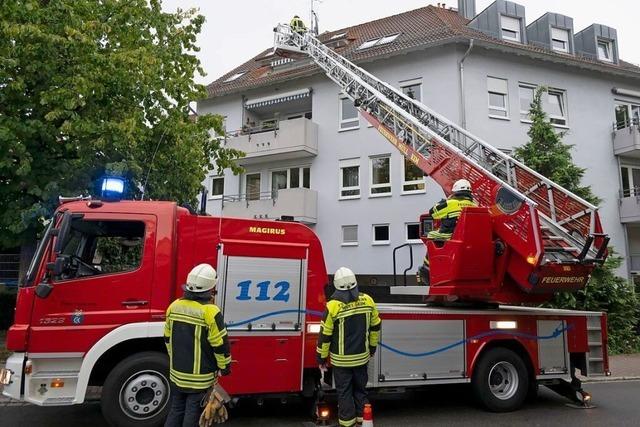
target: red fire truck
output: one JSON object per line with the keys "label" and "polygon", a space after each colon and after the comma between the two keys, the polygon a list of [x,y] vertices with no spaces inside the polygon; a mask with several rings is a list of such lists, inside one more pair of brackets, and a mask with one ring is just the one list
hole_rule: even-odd
{"label": "red fire truck", "polygon": [[[19,291],[14,323],[7,336],[7,347],[14,351],[0,375],[4,395],[43,406],[80,404],[85,401],[89,385],[102,386],[102,410],[110,424],[118,426],[158,426],[166,414],[169,394],[168,361],[162,337],[166,306],[179,295],[189,269],[203,261],[216,267],[220,277],[217,299],[229,330],[233,363],[232,375],[221,380],[224,387],[233,397],[300,395],[312,398],[322,385],[315,360],[315,347],[328,278],[320,242],[311,229],[294,222],[223,218],[198,215],[169,202],[75,200],[61,204],[50,222]],[[369,365],[371,389],[398,389],[448,383],[471,383],[479,400],[491,411],[516,410],[541,383],[576,401],[587,400],[574,371],[590,376],[608,374],[606,316],[602,313],[533,308],[520,305],[548,300],[556,291],[584,288],[595,265],[605,259],[608,239],[602,231],[596,207],[560,187],[331,51],[311,34],[293,33],[284,25],[276,30],[276,52],[282,55],[308,55],[342,88],[373,126],[411,160],[446,189],[460,176],[470,180],[482,207],[463,210],[450,242],[435,242],[426,238],[426,225],[420,231],[431,258],[430,286],[394,286],[391,293],[423,295],[430,304],[378,304],[382,319],[381,348]]]}

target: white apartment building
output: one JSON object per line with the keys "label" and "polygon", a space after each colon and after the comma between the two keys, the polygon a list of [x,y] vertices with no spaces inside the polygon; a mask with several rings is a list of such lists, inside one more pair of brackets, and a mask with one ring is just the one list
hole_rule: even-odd
{"label": "white apartment building", "polygon": [[[429,6],[363,24],[320,34],[320,40],[359,65],[501,149],[510,150],[526,142],[530,122],[526,115],[535,88],[541,84],[550,88],[543,105],[556,129],[566,132],[564,142],[574,145],[573,160],[587,170],[584,181],[601,200],[601,219],[615,249],[626,258],[622,274],[640,273],[640,68],[619,59],[617,30],[597,23],[575,32],[572,18],[550,12],[528,23],[523,5],[498,0],[476,16],[474,0],[460,0],[458,10]],[[391,284],[393,279],[393,249],[408,244],[397,251],[397,268],[400,273],[409,266],[409,249],[413,252],[413,273],[421,262],[425,249],[418,237],[418,217],[444,196],[438,185],[405,161],[401,154],[361,118],[353,105],[309,59],[293,60],[275,57],[270,47],[207,86],[209,97],[198,102],[199,113],[217,113],[226,117],[227,145],[248,154],[239,162],[246,169],[243,175],[210,175],[205,184],[209,191],[208,213],[216,215],[277,219],[286,216],[308,224],[321,238],[329,272],[343,265],[353,268],[363,284]]]}

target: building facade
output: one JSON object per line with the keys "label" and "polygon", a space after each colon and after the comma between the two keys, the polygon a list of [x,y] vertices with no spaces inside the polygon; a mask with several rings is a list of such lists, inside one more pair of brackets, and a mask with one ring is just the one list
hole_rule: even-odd
{"label": "building facade", "polygon": [[[431,6],[320,35],[320,40],[386,82],[393,85],[502,150],[508,151],[527,142],[530,123],[526,114],[536,87],[543,85],[549,89],[543,100],[549,118],[568,144],[573,144],[573,162],[587,170],[583,181],[602,201],[600,210],[604,228],[611,237],[611,245],[626,259],[621,274],[640,272],[640,69],[619,59],[616,29],[596,24],[575,33],[571,17],[548,13],[528,24],[524,6],[498,0],[476,16],[474,1],[460,1],[458,10]],[[209,85],[209,97],[197,103],[199,113],[217,113],[226,117],[227,145],[248,153],[240,162],[246,171],[240,176],[212,173],[205,183],[209,192],[208,212],[215,215],[279,219],[284,216],[303,222],[314,228],[322,241],[329,272],[345,264],[351,267],[366,284],[392,284],[394,271],[393,252],[398,246],[396,268],[400,274],[410,266],[409,253],[413,254],[413,272],[419,265],[426,251],[418,237],[418,217],[444,196],[441,188],[404,159],[400,153],[361,118],[352,103],[308,60],[293,60],[274,57],[269,49]]]}

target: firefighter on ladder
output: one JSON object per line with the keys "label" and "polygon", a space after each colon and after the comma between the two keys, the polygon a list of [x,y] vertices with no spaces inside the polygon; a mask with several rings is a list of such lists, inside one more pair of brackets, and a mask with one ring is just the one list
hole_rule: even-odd
{"label": "firefighter on ladder", "polygon": [[306,33],[307,29],[302,19],[297,15],[295,15],[290,22],[290,26],[292,31],[296,33],[301,34]]}
{"label": "firefighter on ladder", "polygon": [[362,423],[364,406],[367,401],[366,385],[368,381],[367,364],[370,358],[375,354],[379,339],[381,321],[374,301],[370,296],[358,291],[356,277],[350,269],[341,266],[334,275],[334,285],[336,290],[327,303],[323,317],[317,347],[317,357],[320,369],[325,371],[329,359],[333,368],[334,382],[338,397],[339,426],[350,427]]}
{"label": "firefighter on ladder", "polygon": [[167,310],[164,337],[170,359],[171,403],[170,410],[165,427],[198,426],[201,415],[209,415],[208,419],[223,423],[227,418],[227,412],[222,401],[215,401],[216,393],[212,390],[203,414],[201,404],[206,398],[208,389],[214,387],[217,382],[218,373],[224,376],[230,373],[231,358],[226,328],[221,311],[212,301],[217,281],[216,270],[208,264],[200,264],[192,269],[184,286],[184,297],[173,302]]}
{"label": "firefighter on ladder", "polygon": [[[440,220],[440,229],[429,231],[427,238],[432,240],[445,241],[450,240],[460,215],[463,208],[468,207],[478,207],[477,203],[473,199],[472,190],[470,182],[465,179],[459,179],[453,184],[452,193],[447,199],[443,199],[430,209],[429,214],[433,219]],[[418,283],[429,285],[429,259],[427,253],[424,259],[423,265],[419,268],[417,277]]]}

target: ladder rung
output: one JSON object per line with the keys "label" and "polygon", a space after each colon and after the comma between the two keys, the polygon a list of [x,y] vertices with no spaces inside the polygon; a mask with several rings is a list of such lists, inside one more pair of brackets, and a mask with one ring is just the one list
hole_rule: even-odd
{"label": "ladder rung", "polygon": [[575,247],[546,247],[544,248],[546,252],[569,252],[576,251],[579,249]]}

